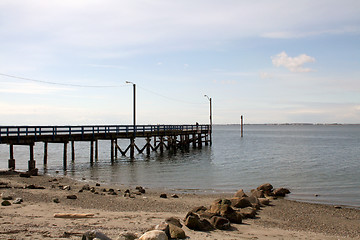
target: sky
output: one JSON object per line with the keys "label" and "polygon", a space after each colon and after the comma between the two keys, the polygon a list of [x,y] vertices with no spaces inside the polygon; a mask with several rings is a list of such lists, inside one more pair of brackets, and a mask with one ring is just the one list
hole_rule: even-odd
{"label": "sky", "polygon": [[133,112],[133,85],[125,81],[136,83],[136,114],[137,124],[207,124],[209,120],[209,100],[204,94],[212,98],[213,124],[230,124],[239,123],[242,114],[246,123],[360,123],[360,0],[350,0],[247,1],[241,0],[120,0],[51,0],[0,0],[0,125],[69,125],[92,124],[132,124]]}

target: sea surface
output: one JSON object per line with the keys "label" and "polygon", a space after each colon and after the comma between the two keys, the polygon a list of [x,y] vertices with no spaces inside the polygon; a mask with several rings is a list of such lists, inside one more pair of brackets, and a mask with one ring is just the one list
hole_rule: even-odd
{"label": "sea surface", "polygon": [[[91,181],[115,184],[121,186],[135,186],[139,185],[150,188],[162,188],[179,192],[196,192],[200,193],[225,192],[234,192],[241,188],[247,191],[269,181],[275,187],[285,187],[290,189],[292,193],[287,197],[294,200],[339,205],[343,205],[360,208],[360,125],[244,125],[244,137],[241,138],[239,125],[214,125],[213,130],[213,146],[205,146],[201,149],[192,149],[188,152],[178,151],[175,155],[165,151],[163,155],[152,151],[150,158],[143,154],[136,154],[134,161],[127,157],[121,157],[120,152],[117,159],[112,165],[110,159],[110,141],[99,141],[99,160],[91,166],[89,162],[89,142],[76,142],[75,148],[76,154],[76,160],[72,164],[70,154],[70,143],[68,151],[68,162],[67,171],[62,171],[62,162],[63,144],[48,144],[48,164],[45,169],[42,163],[43,155],[43,144],[38,142],[35,146],[35,159],[40,172],[44,172],[53,175],[65,175],[78,179],[84,178]],[[17,170],[26,170],[29,156],[29,148],[25,146],[14,146],[14,152]],[[9,149],[7,145],[0,145],[0,169],[6,169],[9,156]],[[119,140],[120,145],[123,149],[129,144],[127,140]],[[145,145],[143,140],[137,138],[136,142],[140,148]]]}

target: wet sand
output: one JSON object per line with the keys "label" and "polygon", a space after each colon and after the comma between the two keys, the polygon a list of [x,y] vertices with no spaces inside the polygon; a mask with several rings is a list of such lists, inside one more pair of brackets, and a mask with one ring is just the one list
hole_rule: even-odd
{"label": "wet sand", "polygon": [[[4,195],[11,195],[14,199],[19,197],[23,199],[23,203],[6,206],[0,206],[0,239],[80,239],[84,232],[97,229],[114,240],[123,232],[132,232],[139,236],[153,226],[163,221],[168,217],[176,217],[182,220],[188,211],[197,206],[209,206],[216,198],[232,198],[230,194],[177,194],[180,198],[171,198],[172,193],[159,189],[148,189],[144,186],[146,193],[141,195],[134,194],[130,197],[124,197],[125,190],[129,189],[135,192],[135,187],[97,185],[93,182],[77,181],[66,177],[36,176],[29,178],[20,177],[16,174],[0,174],[0,192]],[[256,219],[245,219],[242,224],[232,224],[232,230],[223,231],[219,230],[208,232],[193,231],[183,225],[183,230],[190,239],[360,239],[360,210],[348,208],[337,208],[327,205],[304,203],[282,199],[272,200],[271,206],[264,207],[259,211]],[[54,218],[55,213],[87,213],[94,214],[94,217],[76,219],[68,218]],[[78,192],[86,183],[95,188],[95,193],[88,191]],[[32,185],[45,189],[32,189],[23,187]],[[76,195],[78,199],[67,199],[67,195]],[[160,198],[160,193],[166,193],[169,198]],[[111,195],[110,188],[118,195]],[[53,202],[56,197],[60,203]]]}

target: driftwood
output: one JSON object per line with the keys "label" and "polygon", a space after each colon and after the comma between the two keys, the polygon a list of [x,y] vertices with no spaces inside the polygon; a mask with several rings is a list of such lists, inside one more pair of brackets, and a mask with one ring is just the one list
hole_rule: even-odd
{"label": "driftwood", "polygon": [[53,217],[58,218],[84,218],[93,217],[94,215],[95,214],[86,213],[88,214],[74,213],[57,213],[53,215],[55,216]]}

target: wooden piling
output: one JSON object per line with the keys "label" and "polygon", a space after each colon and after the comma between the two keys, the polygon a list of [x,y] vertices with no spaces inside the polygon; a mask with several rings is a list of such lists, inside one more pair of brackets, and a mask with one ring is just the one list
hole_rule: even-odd
{"label": "wooden piling", "polygon": [[115,140],[111,139],[111,161],[113,164],[114,160],[114,141]]}
{"label": "wooden piling", "polygon": [[98,140],[96,140],[95,143],[95,161],[99,160],[98,159]]}
{"label": "wooden piling", "polygon": [[241,137],[243,137],[243,115],[241,115]]}
{"label": "wooden piling", "polygon": [[[115,147],[115,159],[119,158],[118,157],[118,152]],[[114,146],[115,146],[119,145],[117,144],[118,142],[117,141],[117,137],[114,141]]]}
{"label": "wooden piling", "polygon": [[150,156],[150,148],[151,144],[150,146],[151,138],[149,137],[147,137],[146,142],[147,140],[146,147],[146,155],[149,156]]}
{"label": "wooden piling", "polygon": [[13,151],[13,144],[10,144],[9,148],[10,156],[10,157],[8,161],[8,168],[14,170],[15,168],[15,161]]}
{"label": "wooden piling", "polygon": [[134,138],[130,138],[130,158],[133,159],[134,158],[135,144],[135,139]]}
{"label": "wooden piling", "polygon": [[28,162],[28,170],[30,171],[35,169],[36,165],[36,163],[34,159],[34,143],[33,143],[29,145],[30,155],[30,160]]}
{"label": "wooden piling", "polygon": [[75,145],[74,141],[71,141],[71,159],[73,163],[75,160]]}
{"label": "wooden piling", "polygon": [[43,160],[43,164],[46,165],[47,165],[48,153],[48,142],[44,142],[44,149]]}
{"label": "wooden piling", "polygon": [[196,134],[191,135],[193,136],[192,140],[192,144],[193,148],[196,148]]}
{"label": "wooden piling", "polygon": [[64,142],[63,157],[63,170],[67,170],[67,142]]}
{"label": "wooden piling", "polygon": [[90,143],[90,163],[93,164],[94,160],[94,143],[93,139]]}
{"label": "wooden piling", "polygon": [[160,153],[162,154],[164,150],[164,139],[162,135],[160,138]]}
{"label": "wooden piling", "polygon": [[202,148],[202,136],[200,132],[198,135],[198,148]]}

